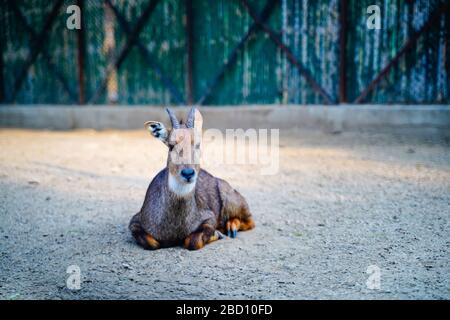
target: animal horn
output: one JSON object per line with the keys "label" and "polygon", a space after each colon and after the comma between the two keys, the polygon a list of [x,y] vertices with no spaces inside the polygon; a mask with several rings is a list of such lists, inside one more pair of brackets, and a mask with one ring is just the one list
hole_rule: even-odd
{"label": "animal horn", "polygon": [[168,108],[166,108],[166,110],[169,116],[172,126],[173,129],[178,129],[180,128],[180,124],[172,110],[171,110]]}
{"label": "animal horn", "polygon": [[189,128],[194,128],[195,112],[195,107],[192,107],[188,115],[186,123],[186,127]]}

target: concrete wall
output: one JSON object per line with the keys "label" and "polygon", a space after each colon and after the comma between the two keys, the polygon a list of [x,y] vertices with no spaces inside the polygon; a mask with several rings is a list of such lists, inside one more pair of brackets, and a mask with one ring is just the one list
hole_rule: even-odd
{"label": "concrete wall", "polygon": [[[333,132],[338,131],[371,130],[379,131],[393,129],[426,129],[450,131],[450,105],[348,105],[326,106],[315,105],[307,106],[284,106],[273,105],[269,106],[255,106],[201,107],[200,109],[204,117],[204,128],[277,128],[284,129],[292,127],[318,129]],[[163,107],[135,106],[55,106],[39,105],[35,106],[3,105],[0,109],[0,127],[67,130],[81,128],[104,129],[132,129],[143,128],[143,123],[147,120],[155,120],[167,123],[168,119]],[[180,116],[185,115],[189,107],[173,107]]]}

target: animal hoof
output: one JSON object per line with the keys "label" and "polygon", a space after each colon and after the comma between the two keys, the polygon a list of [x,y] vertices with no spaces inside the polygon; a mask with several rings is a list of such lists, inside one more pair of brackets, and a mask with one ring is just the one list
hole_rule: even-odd
{"label": "animal hoof", "polygon": [[237,237],[237,232],[239,229],[240,224],[240,220],[238,219],[232,219],[228,221],[226,225],[227,233],[228,237],[235,238]]}
{"label": "animal hoof", "polygon": [[220,240],[225,238],[225,235],[220,232],[221,231],[215,230],[215,236],[217,236],[217,239]]}
{"label": "animal hoof", "polygon": [[235,229],[231,230],[231,229],[227,231],[227,236],[231,238],[236,238],[237,236],[237,230]]}

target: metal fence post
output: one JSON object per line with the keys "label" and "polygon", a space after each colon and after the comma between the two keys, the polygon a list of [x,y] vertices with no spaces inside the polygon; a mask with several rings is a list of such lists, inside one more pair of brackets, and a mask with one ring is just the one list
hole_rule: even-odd
{"label": "metal fence post", "polygon": [[339,88],[339,102],[343,103],[347,102],[346,89],[347,91],[346,84],[346,57],[347,49],[346,51],[347,43],[347,22],[348,4],[347,0],[340,0],[339,17],[339,22],[340,26],[339,37],[340,38],[339,43]]}
{"label": "metal fence post", "polygon": [[85,57],[85,46],[84,13],[84,0],[77,0],[77,4],[80,9],[80,25],[81,23],[80,29],[77,30],[77,56],[78,74],[79,96],[79,104],[85,104],[85,75],[84,71]]}
{"label": "metal fence post", "polygon": [[194,20],[193,11],[192,0],[186,0],[186,48],[187,52],[186,63],[187,72],[186,87],[186,91],[187,95],[186,100],[188,104],[192,104],[194,100],[193,67],[193,18]]}
{"label": "metal fence post", "polygon": [[2,103],[7,99],[5,99],[4,80],[4,72],[3,53],[3,49],[4,45],[3,44],[3,40],[0,40],[0,103]]}

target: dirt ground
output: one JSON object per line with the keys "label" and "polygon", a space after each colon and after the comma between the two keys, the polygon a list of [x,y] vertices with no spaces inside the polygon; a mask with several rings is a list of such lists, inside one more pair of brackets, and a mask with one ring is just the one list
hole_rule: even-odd
{"label": "dirt ground", "polygon": [[[328,134],[312,131],[282,131],[280,141],[280,171],[274,176],[262,176],[256,166],[210,165],[206,167],[213,174],[226,179],[247,198],[257,224],[256,229],[238,234],[238,238],[218,241],[198,251],[188,251],[179,247],[152,251],[144,251],[134,243],[127,229],[129,220],[141,207],[147,187],[152,178],[165,164],[166,148],[143,131],[91,131],[57,132],[14,130],[0,130],[0,299],[201,299],[305,299],[351,299],[401,298],[450,299],[450,144],[448,138],[422,137],[399,134],[342,133]],[[71,290],[66,287],[67,268],[72,265],[80,266],[81,274],[81,290]],[[380,269],[380,289],[370,289],[366,283],[371,275],[366,271]]]}

